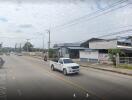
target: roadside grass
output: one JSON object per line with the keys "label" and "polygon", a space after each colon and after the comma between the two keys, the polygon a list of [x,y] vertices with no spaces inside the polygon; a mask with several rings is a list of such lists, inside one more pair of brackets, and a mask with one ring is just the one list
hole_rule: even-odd
{"label": "roadside grass", "polygon": [[132,70],[132,65],[125,64],[121,64],[117,67],[125,69],[129,69]]}

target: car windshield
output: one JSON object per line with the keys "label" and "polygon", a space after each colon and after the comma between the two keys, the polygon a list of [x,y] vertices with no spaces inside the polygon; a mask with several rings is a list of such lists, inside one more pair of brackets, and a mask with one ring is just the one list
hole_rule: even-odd
{"label": "car windshield", "polygon": [[64,59],[63,62],[64,60],[64,64],[73,63],[75,63],[70,59]]}

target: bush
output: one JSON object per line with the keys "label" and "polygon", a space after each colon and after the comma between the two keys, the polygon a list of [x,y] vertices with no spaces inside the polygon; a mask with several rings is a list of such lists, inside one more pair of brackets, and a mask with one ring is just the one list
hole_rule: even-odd
{"label": "bush", "polygon": [[53,49],[49,49],[49,58],[56,58],[57,57],[56,50]]}
{"label": "bush", "polygon": [[113,65],[116,65],[116,60],[117,54],[121,55],[125,55],[125,53],[119,49],[117,48],[115,49],[110,49],[108,50],[109,56],[111,60],[113,63]]}

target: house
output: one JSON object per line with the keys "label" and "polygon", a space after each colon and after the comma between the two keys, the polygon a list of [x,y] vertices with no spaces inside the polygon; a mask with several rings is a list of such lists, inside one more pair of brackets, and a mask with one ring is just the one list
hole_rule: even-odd
{"label": "house", "polygon": [[[93,38],[81,44],[81,45],[85,45],[83,46],[88,47],[93,50],[96,50],[96,53],[92,51],[90,54],[90,51],[80,51],[80,58],[82,58],[81,54],[85,53],[86,54],[87,54],[87,59],[90,59],[92,58],[89,58],[89,57],[94,54],[94,55],[92,59],[95,59],[97,60],[95,61],[103,62],[107,62],[109,60],[108,49],[113,49],[118,48],[125,52],[125,53],[127,56],[131,56],[132,58],[132,37],[130,36],[126,36],[128,37],[119,37],[111,39],[103,39]],[[86,55],[84,56],[86,57]],[[97,59],[98,58],[98,61]]]}
{"label": "house", "polygon": [[54,48],[58,50],[58,56],[61,57],[69,57],[74,59],[78,59],[79,57],[79,51],[81,50],[85,50],[89,48],[82,47],[81,48],[80,43],[62,43],[60,44],[56,44],[55,43]]}
{"label": "house", "polygon": [[100,41],[104,39],[94,38],[92,38],[90,39],[85,42],[81,43],[81,47],[84,47],[89,48],[89,42],[96,41]]}
{"label": "house", "polygon": [[80,61],[87,62],[85,61],[92,62],[98,62],[99,61],[98,58],[98,54],[99,54],[98,50],[88,49],[86,50],[80,50],[79,54],[80,58]]}
{"label": "house", "polygon": [[112,39],[103,40],[97,41],[90,41],[89,44],[89,48],[94,49],[96,49],[100,51],[101,52],[103,52],[108,53],[108,49],[113,49],[118,48],[125,52],[127,55],[132,56],[132,37],[130,36],[126,36],[128,37],[119,37]]}

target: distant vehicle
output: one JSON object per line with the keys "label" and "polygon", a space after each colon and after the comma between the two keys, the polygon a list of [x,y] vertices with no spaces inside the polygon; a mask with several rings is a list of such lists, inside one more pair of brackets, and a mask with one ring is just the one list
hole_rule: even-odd
{"label": "distant vehicle", "polygon": [[76,73],[79,73],[79,65],[75,63],[69,58],[59,58],[61,59],[57,60],[50,61],[51,70],[53,71],[56,70],[62,71],[64,75]]}
{"label": "distant vehicle", "polygon": [[18,53],[17,56],[22,56],[22,53]]}
{"label": "distant vehicle", "polygon": [[44,61],[47,61],[48,60],[47,56],[44,56]]}
{"label": "distant vehicle", "polygon": [[10,53],[6,53],[7,56],[10,56]]}
{"label": "distant vehicle", "polygon": [[5,62],[0,56],[0,68],[2,68],[2,67]]}
{"label": "distant vehicle", "polygon": [[46,61],[48,60],[48,52],[44,52],[43,55],[43,60]]}

